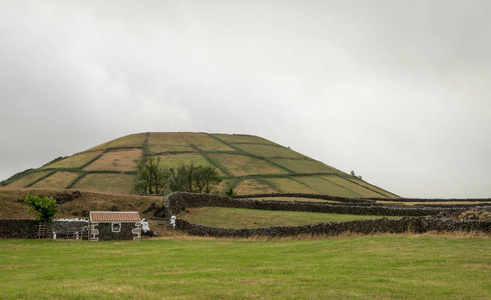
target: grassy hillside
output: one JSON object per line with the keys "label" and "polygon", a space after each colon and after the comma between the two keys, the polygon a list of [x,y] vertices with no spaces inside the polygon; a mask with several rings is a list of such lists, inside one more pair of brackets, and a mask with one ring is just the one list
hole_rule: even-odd
{"label": "grassy hillside", "polygon": [[169,168],[184,163],[216,167],[224,180],[219,188],[222,193],[230,186],[239,194],[268,193],[303,193],[326,194],[335,196],[396,198],[398,196],[332,167],[296,152],[288,148],[257,136],[197,133],[140,133],[126,136],[107,142],[71,156],[54,160],[40,168],[21,173],[5,182],[3,189],[22,188],[27,187],[49,189],[77,189],[86,191],[131,194],[136,176],[134,160],[144,156],[160,157],[162,166]]}
{"label": "grassy hillside", "polygon": [[[147,209],[152,205],[161,206],[163,196],[126,195],[95,192],[82,191],[81,196],[72,200],[59,205],[59,211],[54,217],[59,218],[88,217],[88,211],[105,211],[109,210],[130,211],[139,211],[142,217],[151,217],[155,211]],[[34,219],[37,214],[28,212],[28,207],[24,200],[27,193],[40,196],[51,196],[55,197],[61,194],[70,194],[73,190],[52,190],[27,188],[29,189],[9,189],[0,190],[0,219]]]}

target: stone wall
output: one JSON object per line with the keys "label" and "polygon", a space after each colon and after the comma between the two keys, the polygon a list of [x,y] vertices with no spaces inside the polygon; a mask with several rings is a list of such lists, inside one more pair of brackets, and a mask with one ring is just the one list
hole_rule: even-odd
{"label": "stone wall", "polygon": [[246,238],[258,236],[276,237],[288,237],[300,235],[306,235],[317,236],[321,235],[334,236],[347,232],[364,234],[387,233],[423,233],[429,231],[477,231],[487,233],[491,233],[491,222],[475,221],[454,221],[449,219],[430,217],[419,218],[407,217],[400,219],[390,219],[386,218],[337,222],[320,223],[315,225],[293,226],[273,226],[261,228],[253,228],[237,229],[213,227],[196,224],[185,221],[178,218],[175,221],[175,229],[185,232],[191,235],[201,236],[224,237]]}
{"label": "stone wall", "polygon": [[419,233],[430,231],[478,231],[486,233],[491,233],[491,221],[455,221],[441,216],[463,211],[462,207],[401,207],[372,203],[338,203],[295,201],[273,201],[269,200],[259,201],[247,199],[238,199],[217,195],[199,194],[176,192],[165,197],[163,201],[163,212],[166,219],[170,220],[171,216],[177,215],[188,208],[197,207],[225,207],[284,211],[299,211],[362,215],[399,216],[405,216],[400,219],[384,218],[376,219],[321,223],[316,225],[292,226],[275,226],[260,228],[233,229],[213,227],[191,223],[177,218],[174,223],[176,229],[180,230],[192,235],[220,237],[236,237],[245,238],[255,236],[284,237],[300,235],[338,235],[345,232],[349,232],[365,234],[382,233],[402,233],[406,232]]}
{"label": "stone wall", "polygon": [[0,220],[0,238],[32,239],[36,238],[38,230],[38,222],[33,220],[23,219],[8,219],[4,220]]}
{"label": "stone wall", "polygon": [[85,233],[87,233],[89,226],[89,221],[81,219],[56,219],[50,224],[48,233],[51,235],[54,232],[56,232],[57,238],[62,238],[73,237],[74,232],[78,232],[81,236],[84,231],[84,227],[86,227]]}
{"label": "stone wall", "polygon": [[308,198],[315,199],[329,200],[341,202],[371,202],[380,201],[403,202],[484,202],[491,202],[491,198],[479,198],[439,199],[417,198],[361,198],[353,198],[334,196],[314,194],[298,193],[266,193],[264,194],[260,194],[238,195],[230,196],[233,198],[260,198],[283,197]]}
{"label": "stone wall", "polygon": [[452,207],[448,208],[438,207],[405,207],[391,206],[373,203],[339,203],[319,202],[297,201],[285,201],[265,200],[261,201],[246,199],[236,199],[219,195],[199,194],[179,192],[175,192],[165,197],[163,203],[164,217],[168,219],[173,215],[177,215],[182,211],[188,208],[195,207],[224,207],[254,209],[281,211],[294,211],[315,212],[345,214],[360,215],[401,216],[420,216],[437,215],[441,213],[450,214],[464,209]]}
{"label": "stone wall", "polygon": [[353,198],[334,196],[319,194],[295,193],[266,193],[262,194],[237,195],[231,196],[231,198],[259,198],[282,197],[287,197],[302,198],[315,199],[335,201],[341,202],[354,203],[364,203],[375,202],[375,200],[368,198]]}

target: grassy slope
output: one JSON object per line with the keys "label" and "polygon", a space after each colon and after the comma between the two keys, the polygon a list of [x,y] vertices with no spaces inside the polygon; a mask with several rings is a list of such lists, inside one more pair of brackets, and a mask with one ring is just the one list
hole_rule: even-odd
{"label": "grassy slope", "polygon": [[255,210],[249,209],[221,208],[211,207],[204,207],[200,208],[189,208],[187,212],[181,212],[179,217],[190,222],[211,226],[229,228],[253,228],[266,227],[274,225],[279,226],[295,226],[311,224],[317,224],[322,222],[355,220],[373,218],[380,218],[383,216],[369,216],[355,215],[300,212],[278,211]]}
{"label": "grassy slope", "polygon": [[[89,192],[83,191],[80,197],[73,200],[74,201],[64,203],[59,206],[60,211],[55,216],[56,218],[82,217],[82,211],[90,211],[109,210],[114,207],[118,208],[121,211],[139,211],[142,217],[150,217],[153,211],[145,215],[141,213],[153,203],[161,207],[163,197],[159,196],[149,196],[129,195]],[[55,190],[35,189],[14,190],[0,190],[0,219],[12,219],[16,218],[23,219],[33,219],[36,215],[28,212],[28,207],[24,202],[25,195],[29,192],[34,195],[45,196],[53,196],[59,193],[66,192],[71,192],[71,190]]]}
{"label": "grassy slope", "polygon": [[115,193],[131,193],[135,175],[135,160],[144,155],[160,156],[163,167],[175,167],[182,163],[192,162],[198,165],[211,165],[218,168],[225,181],[220,187],[221,192],[231,185],[241,194],[268,192],[303,192],[329,194],[335,196],[362,197],[397,197],[397,196],[355,178],[334,168],[309,158],[288,148],[256,136],[196,133],[141,133],[118,138],[69,157],[44,166],[10,183],[8,187],[66,188]]}
{"label": "grassy slope", "polygon": [[191,240],[173,240],[109,242],[79,242],[24,240],[0,240],[0,287],[2,299],[132,299],[136,298],[153,299],[230,299],[410,299],[488,299],[491,292],[491,239],[447,237],[425,235],[411,236],[378,236],[283,242],[279,241],[265,242],[199,239]]}

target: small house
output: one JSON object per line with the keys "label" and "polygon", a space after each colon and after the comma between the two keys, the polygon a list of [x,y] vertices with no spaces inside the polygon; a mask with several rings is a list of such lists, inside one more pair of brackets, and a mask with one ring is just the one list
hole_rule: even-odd
{"label": "small house", "polygon": [[141,236],[141,220],[138,212],[123,212],[101,211],[91,211],[89,215],[90,217],[90,238],[92,241],[117,240],[139,240]]}

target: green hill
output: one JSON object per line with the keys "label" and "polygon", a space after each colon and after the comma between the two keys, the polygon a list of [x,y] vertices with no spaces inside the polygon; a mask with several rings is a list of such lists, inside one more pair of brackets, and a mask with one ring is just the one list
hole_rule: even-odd
{"label": "green hill", "polygon": [[91,191],[128,194],[132,192],[136,176],[134,159],[139,159],[142,155],[160,157],[162,165],[167,168],[176,167],[182,163],[216,167],[224,180],[220,187],[220,192],[231,186],[239,194],[270,193],[307,193],[349,197],[375,197],[398,198],[398,196],[325,164],[298,153],[288,148],[257,136],[197,133],[152,133],[129,134],[68,157],[56,159],[40,168],[19,173],[3,183],[4,188],[22,188],[26,187],[54,189],[75,189]]}

